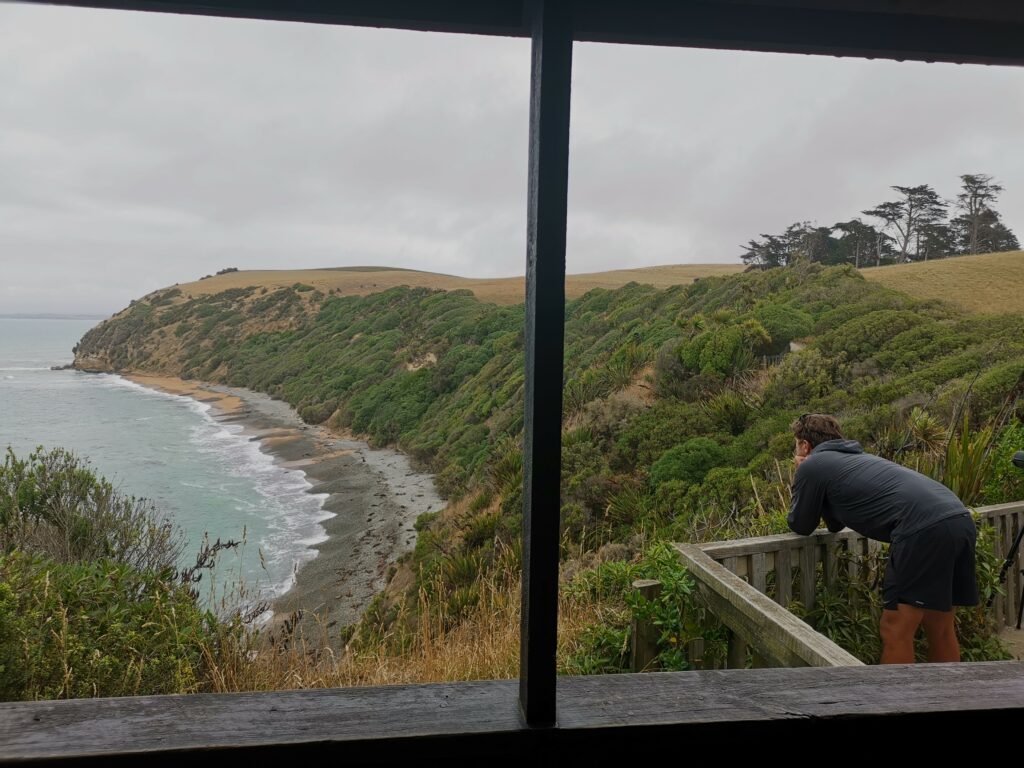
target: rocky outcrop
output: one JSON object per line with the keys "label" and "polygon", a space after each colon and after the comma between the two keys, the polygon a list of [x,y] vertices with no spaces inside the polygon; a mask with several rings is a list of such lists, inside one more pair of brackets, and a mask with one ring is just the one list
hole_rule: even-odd
{"label": "rocky outcrop", "polygon": [[76,355],[71,367],[80,371],[97,373],[104,372],[111,372],[117,369],[105,355],[97,354],[82,354],[80,353]]}

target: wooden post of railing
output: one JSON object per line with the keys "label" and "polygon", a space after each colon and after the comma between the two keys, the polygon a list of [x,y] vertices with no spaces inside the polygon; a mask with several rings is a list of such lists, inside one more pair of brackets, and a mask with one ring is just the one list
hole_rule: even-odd
{"label": "wooden post of railing", "polygon": [[838,543],[834,537],[830,537],[825,546],[823,564],[823,571],[825,582],[827,587],[832,587],[838,580],[839,552],[839,547]]}
{"label": "wooden post of railing", "polygon": [[705,648],[705,642],[703,638],[696,638],[688,642],[687,647],[687,658],[691,665],[695,669],[706,669],[707,665],[704,658]]}
{"label": "wooden post of railing", "polygon": [[815,539],[809,539],[807,543],[802,546],[800,552],[800,599],[808,610],[814,609],[816,602],[818,544]]}
{"label": "wooden post of railing", "polygon": [[[658,654],[659,629],[649,621],[639,621],[634,619],[632,627],[631,644],[631,660],[630,667],[633,672],[641,672],[649,670],[653,667]],[[654,580],[635,580],[632,586],[644,600],[651,602],[655,601],[661,593],[662,585],[660,581]]]}
{"label": "wooden post of railing", "polygon": [[727,665],[728,669],[742,669],[746,667],[747,645],[741,635],[734,631],[730,630],[729,635]]}
{"label": "wooden post of railing", "polygon": [[788,608],[792,598],[792,572],[790,550],[787,546],[779,550],[776,554],[776,602],[784,608]]}

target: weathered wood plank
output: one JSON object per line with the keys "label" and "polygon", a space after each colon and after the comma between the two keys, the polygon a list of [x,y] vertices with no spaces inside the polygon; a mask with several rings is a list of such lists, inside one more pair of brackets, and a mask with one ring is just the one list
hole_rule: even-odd
{"label": "weathered wood plank", "polygon": [[828,540],[842,541],[847,539],[860,537],[856,532],[846,529],[838,533],[833,534],[824,529],[819,529],[808,537],[800,536],[796,534],[780,534],[768,536],[707,543],[699,545],[704,552],[714,559],[720,561],[726,557],[740,557],[758,553],[765,553],[778,550],[799,548],[805,545],[809,538],[819,541]]}
{"label": "weathered wood plank", "polygon": [[[995,714],[1016,715],[1024,706],[1024,662],[717,671],[559,678],[559,725],[553,729],[526,729],[516,708],[516,681],[501,681],[260,693],[0,703],[0,763],[31,760],[43,765],[92,756],[96,765],[121,764],[223,766],[229,757],[301,759],[335,758],[347,765],[439,760],[458,765],[459,759],[493,760],[498,748],[503,757],[537,755],[537,747],[570,751],[577,757],[611,754],[616,747],[627,755],[664,748],[664,738],[685,735],[687,746],[719,744],[726,732],[739,749],[749,735],[861,733],[869,722],[872,734],[905,735],[907,723],[991,723]],[[763,751],[764,741],[756,741],[750,752]],[[784,722],[802,730],[778,730]],[[754,722],[773,729],[751,729]],[[659,727],[656,739],[649,727]]]}
{"label": "weathered wood plank", "polygon": [[849,665],[860,666],[861,662],[766,596],[710,558],[694,545],[675,544],[685,565],[699,586],[699,595],[715,616],[755,650],[773,664],[790,667],[808,665]]}
{"label": "weathered wood plank", "polygon": [[[997,516],[989,519],[988,521],[994,529],[993,543],[995,553],[1001,560],[1005,558],[1006,554],[1003,548],[1003,530],[1005,523],[1005,518],[1001,516]],[[1009,592],[1005,584],[1001,587],[1006,591],[1006,595],[997,593],[993,601],[992,610],[992,615],[998,624],[1005,624],[1006,601],[1008,600]]]}
{"label": "weathered wood plank", "polygon": [[983,518],[989,519],[1006,516],[1011,514],[1024,512],[1024,501],[1015,501],[1002,504],[979,507],[973,510]]}
{"label": "weathered wood plank", "polygon": [[[1016,626],[1016,619],[1020,604],[1020,598],[1022,587],[1024,583],[1021,572],[1021,555],[1019,549],[1018,551],[1015,560],[1008,573],[1012,574],[1012,580],[1013,588],[1007,593],[1011,601],[1010,626]],[[1013,529],[1011,537],[1011,545],[1024,524],[1024,513],[1019,512],[1012,515],[1010,519],[1013,523]]]}
{"label": "weathered wood plank", "polygon": [[813,609],[816,603],[816,575],[818,556],[818,546],[816,541],[804,546],[800,551],[800,599],[808,610]]}
{"label": "weathered wood plank", "polygon": [[[1013,571],[1007,571],[1007,593],[1002,603],[1002,614],[996,613],[1000,625],[1005,626],[1010,624],[1017,619],[1013,614],[1014,610],[1013,579]],[[1010,551],[1010,548],[1013,544],[1013,523],[1009,515],[1002,515],[999,519],[998,533],[999,541],[999,554],[1005,558]]]}
{"label": "weathered wood plank", "polygon": [[[658,652],[659,628],[647,621],[633,620],[632,628],[630,669],[634,672],[644,672],[654,667]],[[656,601],[661,592],[662,586],[661,581],[653,580],[637,580],[633,582],[633,588],[644,599],[648,601]]]}
{"label": "weathered wood plank", "polygon": [[732,669],[742,669],[746,667],[746,661],[748,645],[739,633],[732,631],[729,637],[727,661],[727,668]]}
{"label": "weathered wood plank", "polygon": [[[715,560],[721,561],[726,557],[741,557],[760,552],[765,553],[786,548],[801,548],[808,538],[793,534],[778,534],[769,536],[740,539],[701,544],[700,548]],[[1024,514],[1024,500],[1002,504],[980,507],[975,510],[982,518],[992,519],[1018,513]],[[824,529],[818,529],[811,536],[823,543],[829,541],[838,542],[858,540],[860,549],[851,548],[851,551],[864,552],[865,538],[859,534],[849,529],[833,534]]]}
{"label": "weathered wood plank", "polygon": [[752,566],[751,561],[752,555],[749,555],[737,558],[736,569],[734,572],[749,583],[750,583],[752,576]]}
{"label": "weathered wood plank", "polygon": [[[1019,548],[1013,568],[1017,579],[1016,590],[1014,594],[1015,606],[1015,615],[1013,621],[1013,626],[1016,626],[1016,616],[1020,615],[1021,603],[1021,595],[1024,590],[1024,573],[1022,573],[1022,564],[1024,564],[1024,558]],[[1024,528],[1024,510],[1015,514],[1018,532]]]}
{"label": "weathered wood plank", "polygon": [[851,556],[849,564],[849,577],[851,582],[862,581],[868,577],[869,573],[868,559],[869,546],[869,542],[864,536],[858,536],[849,540],[850,552]]}
{"label": "weathered wood plank", "polygon": [[838,579],[839,553],[839,544],[833,540],[825,541],[823,556],[823,569],[826,586],[831,587],[837,583]]}
{"label": "weathered wood plank", "polygon": [[776,566],[775,570],[776,582],[776,602],[784,608],[787,608],[792,598],[792,573],[791,550],[787,548],[779,551],[776,556]]}
{"label": "weathered wood plank", "polygon": [[733,556],[722,558],[721,563],[726,569],[742,578],[742,575],[738,571],[738,565],[740,558]]}
{"label": "weathered wood plank", "polygon": [[[1012,568],[1008,573],[1007,578],[1007,592],[1005,600],[1003,602],[1004,607],[1003,624],[1008,626],[1014,624],[1016,618],[1014,609],[1015,599],[1013,593],[1016,584],[1015,575]],[[1008,555],[1013,541],[1013,522],[1011,516],[1006,515],[1001,518],[1002,522],[1002,553],[1004,558]]]}
{"label": "weathered wood plank", "polygon": [[751,555],[751,568],[752,570],[751,585],[756,589],[763,594],[767,594],[767,576],[766,557],[764,553],[755,553]]}
{"label": "weathered wood plank", "polygon": [[687,647],[687,660],[697,669],[706,669],[704,657],[705,649],[705,642],[703,638],[696,638],[688,642]]}

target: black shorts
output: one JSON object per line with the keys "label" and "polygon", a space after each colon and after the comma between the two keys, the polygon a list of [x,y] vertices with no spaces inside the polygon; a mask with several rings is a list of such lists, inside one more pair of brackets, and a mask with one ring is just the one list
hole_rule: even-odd
{"label": "black shorts", "polygon": [[970,514],[965,512],[932,525],[892,544],[886,566],[883,585],[884,605],[886,609],[896,610],[900,602],[929,610],[950,611],[953,605],[976,605],[979,601],[975,569],[976,526]]}

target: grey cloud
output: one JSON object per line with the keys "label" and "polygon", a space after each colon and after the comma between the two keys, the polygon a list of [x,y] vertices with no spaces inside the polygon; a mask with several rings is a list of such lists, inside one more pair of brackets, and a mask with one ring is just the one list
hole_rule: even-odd
{"label": "grey cloud", "polygon": [[[527,41],[0,4],[0,311],[113,311],[144,292],[228,266],[247,268],[379,263],[474,276],[521,274],[525,247],[526,142],[529,53]],[[959,173],[991,172],[1008,188],[999,206],[1011,227],[1024,232],[1024,159],[1016,151],[1024,107],[1019,95],[1024,74],[1017,70],[620,46],[577,45],[575,57],[568,260],[573,272],[666,263],[736,260],[741,242],[799,219],[831,223],[887,198],[890,184],[931,183],[947,196],[955,193]]]}

